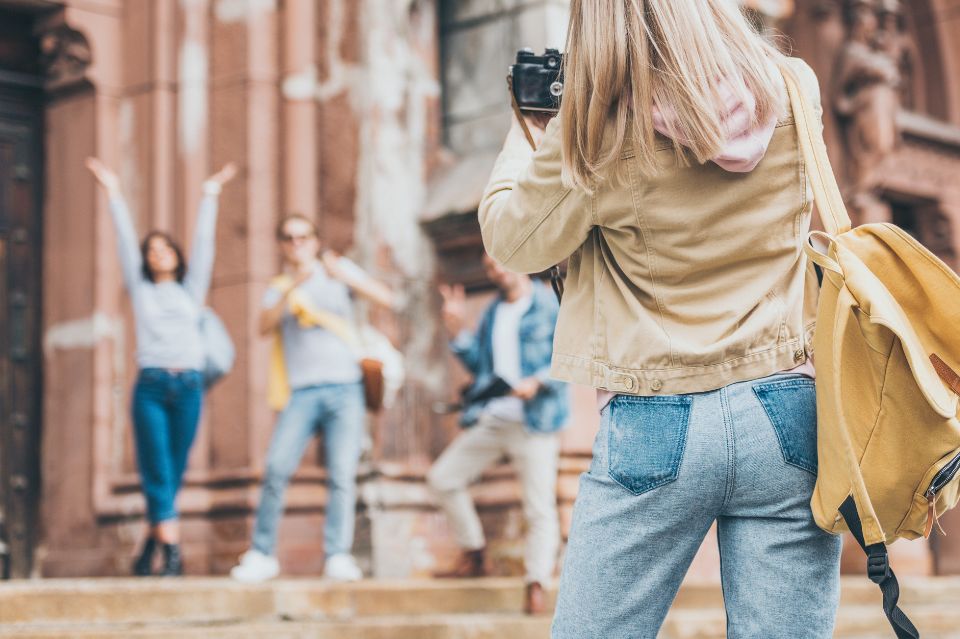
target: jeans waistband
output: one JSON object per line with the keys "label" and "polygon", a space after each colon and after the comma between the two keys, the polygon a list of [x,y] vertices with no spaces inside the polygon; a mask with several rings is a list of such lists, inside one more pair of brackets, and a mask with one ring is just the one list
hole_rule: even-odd
{"label": "jeans waistband", "polygon": [[182,369],[176,368],[146,367],[141,369],[140,370],[140,374],[155,375],[165,375],[173,377],[188,375],[199,375],[203,374],[199,370],[186,368]]}

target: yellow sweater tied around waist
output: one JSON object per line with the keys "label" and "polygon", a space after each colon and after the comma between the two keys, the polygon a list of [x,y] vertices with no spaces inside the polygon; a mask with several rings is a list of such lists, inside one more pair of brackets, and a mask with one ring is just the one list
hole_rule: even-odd
{"label": "yellow sweater tied around waist", "polygon": [[[315,308],[301,291],[295,290],[288,293],[287,300],[288,310],[296,319],[301,328],[321,327],[331,332],[354,349],[358,349],[360,345],[359,337],[352,323],[339,315]],[[277,325],[274,334],[268,381],[268,403],[273,410],[279,411],[284,409],[291,395],[285,360],[281,326]],[[294,284],[293,278],[286,273],[273,279],[270,285],[286,294]]]}

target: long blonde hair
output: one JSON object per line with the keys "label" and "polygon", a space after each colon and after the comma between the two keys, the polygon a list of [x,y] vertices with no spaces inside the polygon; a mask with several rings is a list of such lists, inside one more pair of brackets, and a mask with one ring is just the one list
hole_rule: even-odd
{"label": "long blonde hair", "polygon": [[[619,159],[628,138],[632,138],[641,174],[654,175],[659,171],[654,142],[653,105],[665,106],[672,111],[674,150],[679,162],[688,165],[690,153],[700,164],[717,155],[725,141],[721,114],[721,83],[748,104],[752,95],[756,103],[755,119],[761,123],[782,112],[786,100],[777,64],[782,55],[756,32],[733,0],[572,0],[564,70],[565,88],[560,111],[564,183],[590,191],[608,172],[616,181],[625,178]],[[677,139],[684,139],[686,152]]]}

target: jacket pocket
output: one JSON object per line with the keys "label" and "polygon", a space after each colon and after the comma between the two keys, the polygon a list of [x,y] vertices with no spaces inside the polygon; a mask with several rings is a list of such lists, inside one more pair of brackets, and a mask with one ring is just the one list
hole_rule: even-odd
{"label": "jacket pocket", "polygon": [[621,396],[614,397],[609,405],[607,414],[608,426],[607,438],[608,460],[608,475],[616,482],[634,494],[638,495],[674,481],[678,478],[686,442],[692,398],[688,396],[656,397]]}
{"label": "jacket pocket", "polygon": [[759,384],[752,388],[774,429],[785,462],[816,475],[817,471],[817,418],[815,381],[804,377],[794,377],[786,379]]}

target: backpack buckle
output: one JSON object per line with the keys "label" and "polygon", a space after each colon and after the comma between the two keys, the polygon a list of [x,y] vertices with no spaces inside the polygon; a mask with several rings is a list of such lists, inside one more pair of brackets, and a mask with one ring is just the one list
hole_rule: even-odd
{"label": "backpack buckle", "polygon": [[874,583],[879,584],[886,580],[890,574],[888,553],[884,552],[875,554],[868,555],[867,562],[867,575]]}

